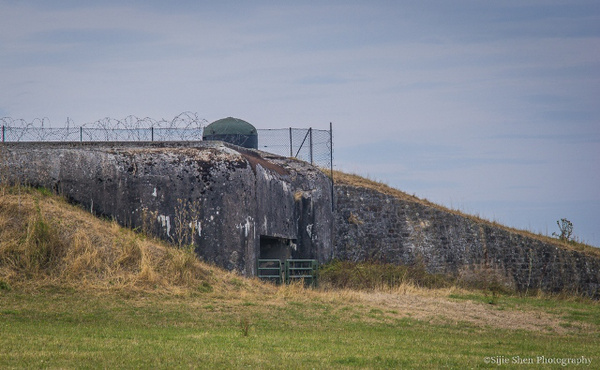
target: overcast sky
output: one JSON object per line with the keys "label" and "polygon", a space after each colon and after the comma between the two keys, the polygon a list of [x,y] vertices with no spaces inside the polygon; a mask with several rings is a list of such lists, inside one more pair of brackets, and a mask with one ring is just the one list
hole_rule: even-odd
{"label": "overcast sky", "polygon": [[227,116],[242,118],[259,128],[300,127],[327,128],[334,123],[335,168],[364,175],[423,198],[512,226],[550,234],[559,230],[555,222],[562,217],[573,221],[575,237],[600,247],[600,2],[596,0],[490,1],[459,0],[417,1],[102,1],[32,1],[0,0],[0,116],[27,119],[48,117],[52,125],[63,126],[68,116],[78,125],[106,117],[123,118],[129,115],[169,119],[188,110],[211,122]]}

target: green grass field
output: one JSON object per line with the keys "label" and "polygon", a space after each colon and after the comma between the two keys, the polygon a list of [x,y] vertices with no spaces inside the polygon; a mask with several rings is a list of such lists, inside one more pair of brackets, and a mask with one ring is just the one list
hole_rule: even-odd
{"label": "green grass field", "polygon": [[[509,360],[546,358],[589,358],[596,367],[600,360],[599,303],[582,300],[571,301],[543,298],[500,297],[495,305],[486,304],[483,294],[469,293],[465,296],[457,294],[429,296],[418,290],[411,293],[392,292],[370,293],[307,291],[300,287],[271,288],[265,292],[245,294],[243,289],[222,293],[163,294],[131,291],[87,292],[57,287],[43,287],[36,292],[2,291],[0,298],[0,368],[31,368],[39,367],[62,368],[214,367],[227,368],[352,368],[445,367],[456,368],[495,367],[494,363],[486,364],[486,358],[502,356]],[[456,304],[466,303],[477,308],[483,322],[475,322],[466,316],[464,321],[441,311],[437,314],[419,315],[420,306],[431,306],[431,300]],[[417,301],[410,311],[399,309],[392,303],[384,304],[372,297],[378,294]],[[514,313],[514,328],[484,317],[507,311]],[[547,320],[538,327],[523,329],[523,321],[541,315]]]}
{"label": "green grass field", "polygon": [[[316,368],[495,368],[501,362],[510,365],[562,368],[560,364],[548,363],[549,359],[585,359],[592,362],[589,368],[600,367],[600,302],[578,297],[541,295],[526,297],[504,292],[461,287],[439,277],[427,275],[421,270],[387,268],[383,281],[394,281],[393,287],[373,280],[366,284],[335,278],[344,275],[343,264],[326,266],[321,286],[317,289],[307,289],[300,285],[276,286],[241,277],[200,262],[190,250],[182,250],[119,227],[113,222],[101,220],[53,195],[29,189],[0,189],[0,368]],[[348,266],[361,269],[365,276],[379,276],[376,266]]]}

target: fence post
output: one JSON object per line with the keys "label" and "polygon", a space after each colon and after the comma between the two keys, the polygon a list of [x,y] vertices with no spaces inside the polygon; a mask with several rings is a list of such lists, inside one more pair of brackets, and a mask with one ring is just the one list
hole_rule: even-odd
{"label": "fence post", "polygon": [[292,133],[292,129],[290,126],[289,130],[290,146],[290,158],[293,157],[293,142]]}
{"label": "fence post", "polygon": [[4,144],[5,140],[5,127],[6,126],[2,125],[2,141]]}
{"label": "fence post", "polygon": [[153,143],[154,139],[154,129],[152,125],[151,127],[151,140]]}
{"label": "fence post", "polygon": [[79,129],[80,133],[80,142],[84,141],[83,140],[83,134],[82,136],[83,131],[83,127],[81,125],[80,127],[80,131]]}
{"label": "fence post", "polygon": [[310,161],[311,165],[314,165],[313,158],[313,140],[312,127],[310,127],[309,130],[310,136],[309,140],[311,141],[309,143],[310,147]]}
{"label": "fence post", "polygon": [[332,122],[330,122],[330,131],[329,129],[330,137],[330,165],[331,185],[331,193],[332,211],[334,211],[334,182],[333,161],[333,148],[332,127]]}

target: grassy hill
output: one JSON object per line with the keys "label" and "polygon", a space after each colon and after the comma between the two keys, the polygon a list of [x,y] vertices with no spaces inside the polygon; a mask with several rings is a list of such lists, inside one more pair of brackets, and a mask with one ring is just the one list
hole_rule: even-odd
{"label": "grassy hill", "polygon": [[496,367],[498,362],[521,363],[587,358],[594,364],[600,363],[600,303],[578,297],[522,296],[479,290],[468,290],[453,284],[423,283],[427,278],[405,269],[405,277],[389,285],[384,278],[379,285],[363,286],[351,282],[343,286],[336,275],[343,267],[353,272],[372,270],[372,266],[327,266],[319,289],[306,289],[300,285],[277,286],[242,277],[199,261],[190,250],[180,249],[122,228],[110,220],[102,220],[46,191],[23,188],[0,188],[0,368],[50,367],[55,368],[90,367],[130,368],[215,367],[299,368]]}

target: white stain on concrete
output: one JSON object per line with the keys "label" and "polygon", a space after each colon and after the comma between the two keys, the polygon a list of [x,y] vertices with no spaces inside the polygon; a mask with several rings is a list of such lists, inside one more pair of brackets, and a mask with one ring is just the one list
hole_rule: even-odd
{"label": "white stain on concrete", "polygon": [[152,194],[153,197],[157,197],[157,188],[155,187]]}
{"label": "white stain on concrete", "polygon": [[157,218],[163,228],[166,228],[167,237],[168,235],[170,238],[170,231],[171,227],[170,222],[170,217],[168,216],[163,215],[159,215],[158,218]]}
{"label": "white stain on concrete", "polygon": [[199,237],[201,237],[202,227],[202,225],[200,221],[196,220],[194,222],[190,222],[189,225],[190,228],[194,228],[197,232]]}
{"label": "white stain on concrete", "polygon": [[[252,217],[250,216],[248,216],[245,222],[241,223],[238,225],[236,225],[236,229],[241,230],[239,229],[243,230],[245,237],[248,237],[250,228],[252,226],[254,226],[254,221]],[[255,231],[253,227],[254,236],[255,238]]]}
{"label": "white stain on concrete", "polygon": [[308,224],[306,228],[307,234],[308,234],[311,239],[312,237],[312,232],[313,224]]}

